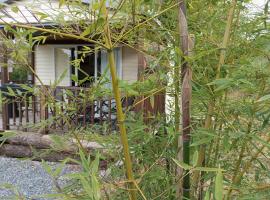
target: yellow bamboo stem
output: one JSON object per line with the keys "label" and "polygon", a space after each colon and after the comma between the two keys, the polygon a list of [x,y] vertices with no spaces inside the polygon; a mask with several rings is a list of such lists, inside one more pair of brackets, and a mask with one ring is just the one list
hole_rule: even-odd
{"label": "yellow bamboo stem", "polygon": [[217,68],[216,77],[217,79],[221,77],[220,76],[221,66],[225,63],[226,53],[226,49],[228,45],[232,24],[234,13],[237,2],[237,0],[233,0],[231,4],[231,6],[228,14],[226,26],[225,31],[221,48],[220,52],[220,56],[219,61]]}
{"label": "yellow bamboo stem", "polygon": [[5,24],[14,27],[24,28],[25,29],[39,31],[43,33],[48,33],[59,36],[64,37],[80,40],[90,43],[92,43],[100,46],[106,49],[108,49],[108,47],[102,43],[98,42],[98,41],[87,38],[77,35],[69,33],[65,33],[53,30],[54,29],[41,28],[30,25],[24,24],[7,24],[9,23]]}
{"label": "yellow bamboo stem", "polygon": [[[232,186],[239,183],[241,180],[241,179],[251,166],[254,160],[255,161],[258,157],[263,151],[266,147],[264,144],[260,149],[257,150],[257,151],[251,158],[244,166],[242,171],[239,174],[235,176],[233,181],[231,185],[228,190],[228,192],[227,199],[229,200],[231,196],[232,190],[233,192],[233,188]],[[264,142],[269,143],[270,141],[270,137]]]}
{"label": "yellow bamboo stem", "polygon": [[129,182],[130,188],[129,193],[132,200],[136,200],[136,187],[134,178],[133,174],[131,157],[129,151],[129,147],[126,129],[125,122],[125,118],[122,107],[121,98],[121,94],[120,90],[118,86],[118,82],[115,63],[112,43],[110,30],[108,20],[108,14],[104,1],[102,7],[102,12],[104,13],[105,17],[104,34],[105,44],[108,48],[108,57],[109,67],[111,74],[113,91],[116,103],[117,113],[117,119],[120,132],[121,144],[122,142],[124,156],[124,160],[126,171],[126,175]]}

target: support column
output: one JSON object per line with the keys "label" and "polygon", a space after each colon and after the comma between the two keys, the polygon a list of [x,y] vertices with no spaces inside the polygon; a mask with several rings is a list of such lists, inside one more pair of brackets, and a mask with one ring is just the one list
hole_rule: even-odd
{"label": "support column", "polygon": [[[47,86],[41,86],[40,103],[40,119],[41,121],[45,121],[45,124],[48,118],[48,114],[47,97],[48,91],[46,87]],[[41,134],[48,134],[49,132],[48,127],[46,124],[40,131]]]}
{"label": "support column", "polygon": [[[30,83],[33,85],[35,85],[35,73],[34,75],[35,69],[35,46],[33,46],[31,52],[29,52],[29,56],[28,60],[29,64],[29,68],[30,66],[32,70],[31,75],[31,80],[29,79],[27,80],[32,82]],[[35,95],[33,93],[32,98],[32,108],[33,122],[35,125],[36,121],[36,109],[37,111],[36,103],[36,99],[37,99]]]}
{"label": "support column", "polygon": [[[3,41],[0,41],[0,56],[1,74],[1,85],[8,83],[8,76],[7,59],[7,49]],[[8,103],[7,103],[4,101],[2,101],[2,129],[5,130],[9,130],[9,124],[8,107]],[[3,96],[2,97],[3,99]]]}

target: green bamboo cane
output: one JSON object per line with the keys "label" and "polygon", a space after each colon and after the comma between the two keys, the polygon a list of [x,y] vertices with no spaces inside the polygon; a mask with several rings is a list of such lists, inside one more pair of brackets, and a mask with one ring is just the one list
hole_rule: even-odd
{"label": "green bamboo cane", "polygon": [[[222,65],[224,65],[226,56],[226,51],[230,37],[230,35],[234,14],[235,9],[237,2],[237,0],[232,0],[230,9],[229,9],[226,26],[222,43],[220,53],[219,61],[217,66],[216,77],[217,79],[220,78]],[[214,113],[215,105],[215,99],[211,99],[208,105],[207,114],[206,116],[204,128],[206,129],[210,129],[211,127],[212,121],[211,119]],[[196,166],[202,166],[203,163],[205,159],[205,155],[206,147],[203,145],[201,145],[199,151],[199,155],[198,160]],[[193,183],[195,187],[196,189],[199,178],[200,171],[195,171],[194,174],[193,179]]]}
{"label": "green bamboo cane", "polygon": [[104,34],[105,43],[108,48],[108,57],[109,67],[111,74],[113,91],[116,103],[117,115],[117,119],[120,132],[121,144],[122,142],[124,156],[124,160],[126,171],[126,175],[129,182],[130,188],[129,192],[132,200],[136,200],[136,188],[133,174],[131,156],[130,157],[129,147],[126,129],[125,122],[125,118],[122,107],[120,90],[118,86],[118,81],[116,72],[116,68],[114,56],[110,30],[108,20],[108,13],[103,0],[102,11],[105,15],[105,17]]}
{"label": "green bamboo cane", "polygon": [[[180,129],[180,118],[181,116],[179,104],[180,84],[180,67],[176,66],[175,65],[174,72],[174,78],[173,76],[174,82],[174,90],[175,88],[174,95],[175,111],[174,115],[175,123],[174,121],[175,127],[175,132],[178,133],[179,133]],[[180,180],[180,176],[181,178],[183,174],[183,170],[181,167],[177,166],[176,169],[176,198],[179,199],[181,198],[182,194],[182,180]],[[177,160],[182,160],[183,155],[182,142],[181,136],[179,136],[177,142]]]}
{"label": "green bamboo cane", "polygon": [[[178,59],[178,55],[176,55],[176,63],[174,67],[174,74],[173,78],[174,88],[174,110],[175,108],[174,118],[175,132],[178,133],[179,133],[180,129],[180,118],[181,116],[179,103],[180,85],[180,59]],[[182,182],[179,178],[183,175],[183,169],[178,166],[176,168],[176,195],[177,199],[180,199],[182,195]],[[179,136],[177,143],[177,159],[180,160],[182,159],[182,143],[181,136]],[[178,45],[180,43],[178,39],[177,41]]]}
{"label": "green bamboo cane", "polygon": [[[230,186],[229,187],[227,197],[226,199],[228,200],[231,199],[231,195],[232,195],[233,188],[232,186],[240,183],[241,180],[244,175],[248,170],[250,168],[252,164],[259,156],[264,150],[266,147],[264,144],[262,147],[257,150],[257,151],[251,158],[243,167],[243,169],[239,174],[235,176]],[[270,137],[268,137],[268,139],[264,142],[269,143],[270,141]]]}

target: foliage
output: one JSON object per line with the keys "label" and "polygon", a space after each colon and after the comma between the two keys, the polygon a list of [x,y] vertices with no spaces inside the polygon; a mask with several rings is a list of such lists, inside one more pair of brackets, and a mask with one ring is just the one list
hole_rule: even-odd
{"label": "foliage", "polygon": [[[175,199],[176,184],[184,177],[175,177],[175,169],[178,165],[189,172],[192,180],[196,171],[200,173],[199,183],[193,184],[192,199],[262,199],[269,194],[269,165],[268,161],[269,135],[269,85],[270,81],[269,60],[269,33],[267,15],[267,11],[259,12],[250,17],[247,6],[249,1],[238,1],[233,19],[233,23],[229,45],[226,49],[226,58],[217,79],[217,69],[222,41],[226,24],[226,18],[231,1],[211,0],[193,0],[188,2],[188,24],[189,32],[195,35],[195,47],[193,55],[185,59],[191,64],[193,73],[192,84],[192,104],[191,108],[192,124],[192,141],[190,155],[192,159],[192,166],[174,159],[178,153],[177,144],[177,139],[180,134],[175,125],[175,102],[172,98],[181,94],[177,89],[173,78],[174,74],[180,67],[180,58],[184,56],[179,47],[179,39],[177,9],[178,5],[177,1],[167,1],[136,0],[132,1],[117,1],[111,15],[108,20],[100,11],[103,2],[95,1],[90,9],[79,1],[60,1],[60,7],[67,5],[76,9],[67,11],[63,8],[58,15],[49,16],[45,13],[38,13],[42,19],[48,18],[61,26],[41,29],[25,25],[18,25],[15,29],[7,23],[6,30],[10,31],[21,41],[28,36],[30,46],[25,47],[23,41],[16,48],[18,52],[11,55],[23,61],[22,53],[27,47],[28,51],[32,45],[46,41],[46,36],[34,36],[35,31],[39,31],[56,36],[75,38],[95,44],[95,51],[107,48],[108,36],[104,34],[104,27],[107,23],[111,31],[110,36],[113,45],[126,45],[136,49],[145,55],[147,66],[143,82],[139,81],[132,84],[119,80],[119,88],[127,94],[138,96],[150,96],[159,91],[166,89],[168,106],[166,116],[161,116],[146,123],[141,114],[135,114],[130,111],[125,112],[128,140],[130,147],[129,152],[132,158],[138,199]],[[75,161],[83,167],[82,173],[72,176],[81,189],[59,191],[63,198],[84,199],[128,199],[127,182],[124,172],[122,147],[116,132],[108,136],[96,136],[97,132],[106,132],[106,127],[98,126],[82,131],[77,127],[70,126],[72,135],[81,138],[89,138],[101,141],[107,146],[113,159],[108,168],[109,175],[103,179],[99,178],[97,168],[100,156],[93,161],[80,149],[80,162]],[[106,80],[105,76],[101,76],[100,80],[94,84],[89,95],[81,94],[76,97],[69,93],[70,98],[77,98],[86,102],[105,95],[112,95],[112,91],[104,86],[110,80]],[[201,147],[205,147],[205,157],[204,166],[196,166],[199,152]],[[209,114],[208,106],[213,103],[213,109],[210,127],[205,128],[205,120]],[[69,120],[69,115],[62,113],[59,106],[57,117]],[[88,17],[91,12],[95,13],[96,18],[91,24]],[[76,67],[80,66],[81,60],[79,59],[71,63]],[[47,101],[48,106],[55,106],[52,98]],[[71,114],[76,105],[70,105]],[[90,50],[85,47],[83,51],[88,54]],[[55,87],[61,78],[51,85]],[[70,17],[70,20],[64,20],[65,15]],[[10,38],[6,38],[6,43],[10,42]],[[42,91],[34,90],[38,95]],[[78,197],[73,193],[79,192]]]}
{"label": "foliage", "polygon": [[22,67],[17,67],[13,69],[13,71],[10,75],[10,80],[14,81],[12,82],[17,82],[22,83],[26,82],[28,77],[27,78],[28,72],[27,74],[28,70],[27,70]]}

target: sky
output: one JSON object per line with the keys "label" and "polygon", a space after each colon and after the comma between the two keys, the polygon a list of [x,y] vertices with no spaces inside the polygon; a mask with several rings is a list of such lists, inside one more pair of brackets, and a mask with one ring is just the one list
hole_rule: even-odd
{"label": "sky", "polygon": [[248,5],[248,6],[250,13],[255,13],[259,11],[262,11],[263,10],[267,0],[253,0],[250,2],[252,3]]}
{"label": "sky", "polygon": [[263,6],[265,4],[266,0],[252,0],[253,3],[259,6]]}

